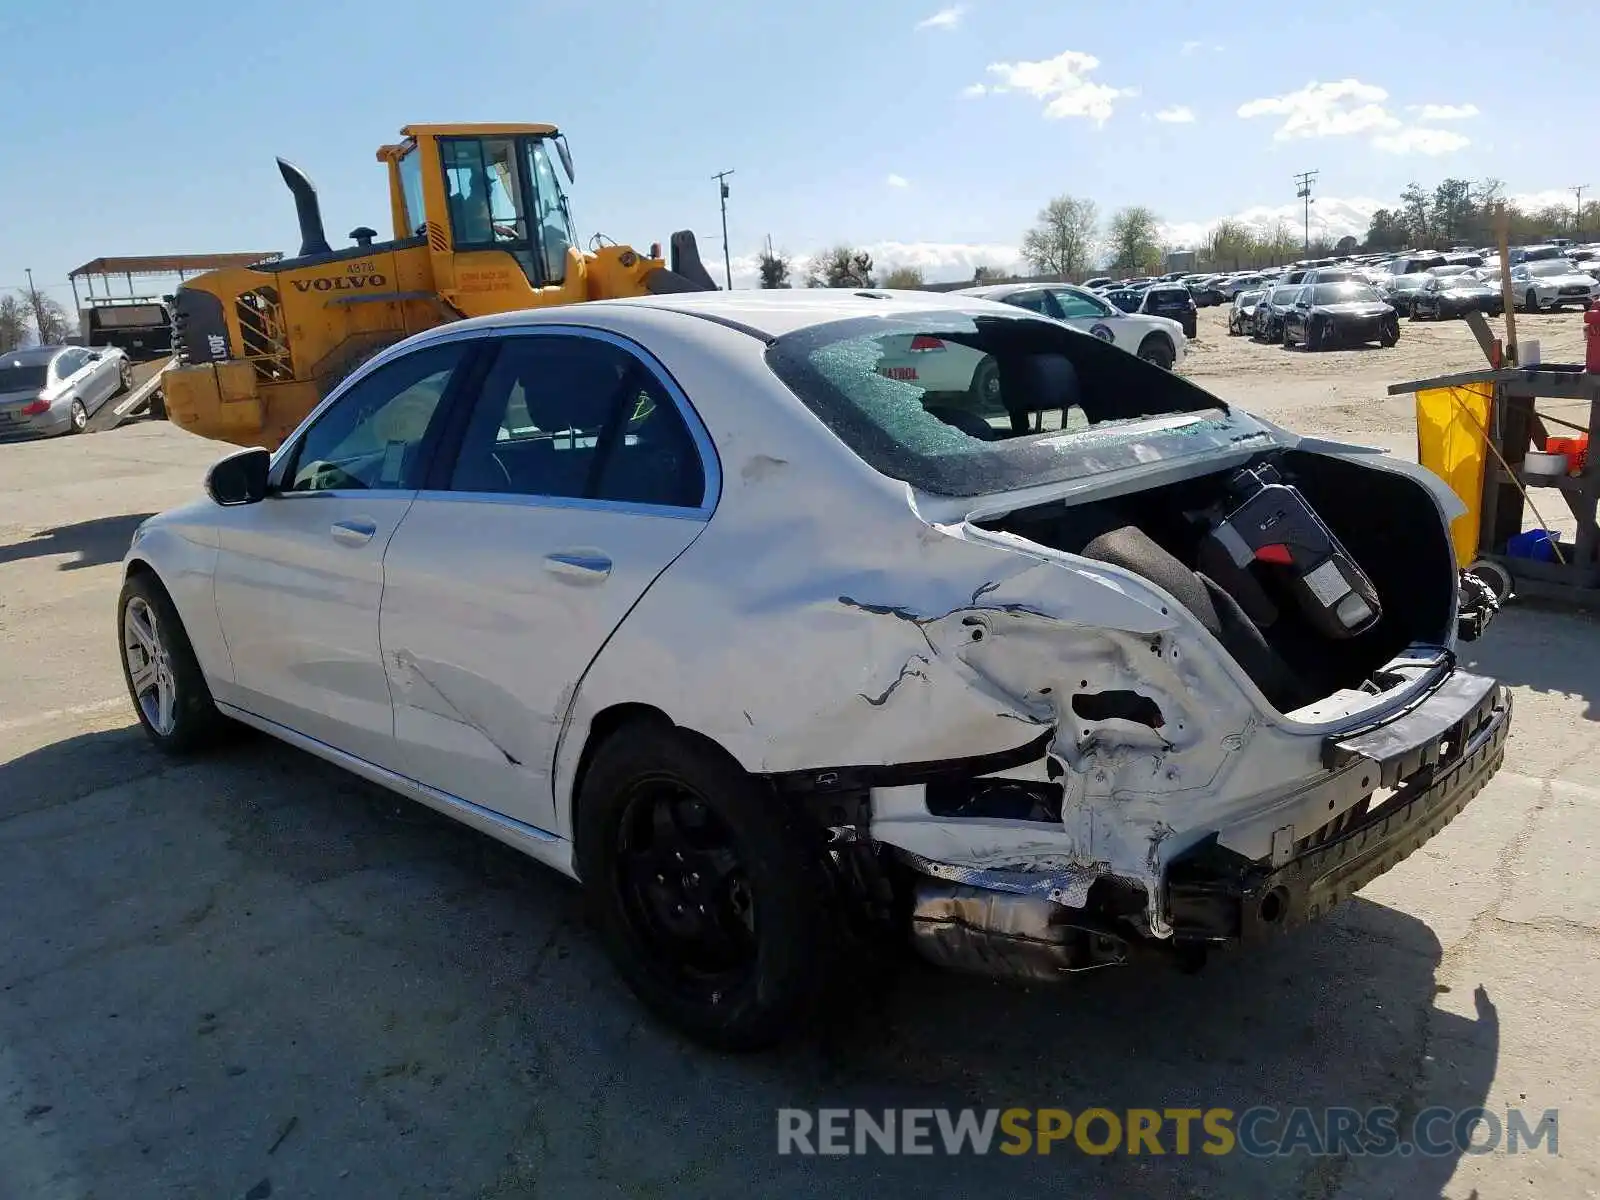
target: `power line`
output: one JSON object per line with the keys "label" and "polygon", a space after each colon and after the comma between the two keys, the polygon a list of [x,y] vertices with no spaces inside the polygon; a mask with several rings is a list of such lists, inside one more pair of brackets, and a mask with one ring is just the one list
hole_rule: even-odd
{"label": "power line", "polygon": [[1312,196],[1312,185],[1319,173],[1317,169],[1296,174],[1294,178],[1297,189],[1296,196],[1304,200],[1304,253],[1309,258],[1310,251],[1309,226],[1309,206],[1314,202]]}

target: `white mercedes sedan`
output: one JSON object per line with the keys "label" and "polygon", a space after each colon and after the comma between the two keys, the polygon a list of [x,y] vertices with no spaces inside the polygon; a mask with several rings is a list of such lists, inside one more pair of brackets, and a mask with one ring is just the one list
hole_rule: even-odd
{"label": "white mercedes sedan", "polygon": [[[1100,340],[1024,310],[960,295],[769,291],[596,302],[452,323],[388,348],[336,389],[275,452],[239,450],[210,469],[205,497],[141,524],[126,555],[117,646],[140,723],[161,750],[191,752],[243,723],[474,826],[582,882],[618,972],[651,1010],[712,1046],[748,1049],[778,1040],[813,1012],[841,965],[899,938],[949,967],[1040,981],[1153,953],[1192,962],[1219,943],[1262,943],[1323,913],[1439,831],[1498,768],[1511,713],[1501,686],[1458,669],[1453,647],[1492,615],[1493,597],[1458,574],[1446,523],[1459,509],[1434,476],[1365,448],[1302,440]],[[880,368],[914,346],[984,362],[994,394],[930,390]]]}

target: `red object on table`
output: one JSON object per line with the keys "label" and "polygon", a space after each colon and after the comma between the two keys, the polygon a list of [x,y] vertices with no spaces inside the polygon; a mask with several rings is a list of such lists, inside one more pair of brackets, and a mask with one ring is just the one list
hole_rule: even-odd
{"label": "red object on table", "polygon": [[1600,307],[1593,307],[1584,313],[1586,344],[1585,370],[1589,373],[1600,373]]}
{"label": "red object on table", "polygon": [[1545,443],[1545,452],[1555,454],[1564,454],[1568,457],[1570,473],[1575,474],[1581,473],[1586,464],[1589,444],[1589,434],[1581,434],[1573,437],[1547,437]]}

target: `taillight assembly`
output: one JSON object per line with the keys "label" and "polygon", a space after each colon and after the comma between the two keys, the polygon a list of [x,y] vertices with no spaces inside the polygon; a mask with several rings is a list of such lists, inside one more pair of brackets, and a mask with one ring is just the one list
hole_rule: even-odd
{"label": "taillight assembly", "polygon": [[914,353],[935,352],[942,351],[946,348],[944,343],[941,339],[928,335],[914,335],[909,346],[909,351]]}
{"label": "taillight assembly", "polygon": [[39,398],[26,405],[20,410],[22,415],[29,416],[37,415],[48,410],[49,406],[49,402],[41,398]]}

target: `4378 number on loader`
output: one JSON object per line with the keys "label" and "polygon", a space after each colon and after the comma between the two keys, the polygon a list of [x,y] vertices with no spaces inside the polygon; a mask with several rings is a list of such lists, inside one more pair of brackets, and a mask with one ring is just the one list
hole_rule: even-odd
{"label": "4378 number on loader", "polygon": [[380,147],[376,158],[387,165],[393,238],[384,242],[367,226],[352,230],[353,246],[335,251],[326,240],[315,190],[301,171],[279,158],[280,171],[294,196],[302,240],[297,257],[207,273],[190,280],[172,298],[175,364],[162,378],[169,421],[201,436],[252,446],[276,447],[330,389],[375,352],[413,333],[451,320],[527,308],[628,296],[715,289],[688,231],[672,235],[670,268],[653,245],[647,255],[615,243],[579,250],[562,177],[574,178],[570,153],[557,127],[546,124],[407,125],[398,144]]}

